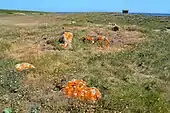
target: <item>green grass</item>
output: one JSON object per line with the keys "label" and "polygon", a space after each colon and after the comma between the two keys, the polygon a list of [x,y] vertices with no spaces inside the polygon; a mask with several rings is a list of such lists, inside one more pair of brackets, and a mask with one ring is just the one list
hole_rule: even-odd
{"label": "green grass", "polygon": [[[131,44],[133,49],[127,50],[120,52],[110,52],[98,53],[91,49],[94,45],[82,43],[81,38],[88,33],[88,30],[71,30],[74,34],[73,45],[74,50],[63,50],[57,51],[53,54],[45,54],[39,57],[28,56],[26,61],[32,63],[36,68],[36,72],[28,72],[18,73],[13,70],[15,64],[23,60],[11,59],[5,52],[11,49],[11,40],[20,40],[16,38],[19,32],[11,28],[13,32],[9,35],[7,32],[2,31],[4,37],[8,36],[13,37],[8,40],[2,38],[0,49],[3,54],[0,61],[0,69],[1,79],[5,82],[1,82],[0,90],[1,96],[8,95],[12,101],[6,102],[15,110],[21,109],[19,110],[37,109],[41,112],[64,112],[68,111],[72,113],[92,111],[98,113],[108,112],[111,113],[117,112],[128,113],[170,113],[170,98],[169,100],[170,92],[170,75],[169,77],[170,69],[170,54],[169,52],[170,34],[163,31],[153,32],[154,29],[161,29],[166,24],[159,21],[163,18],[125,15],[116,17],[114,15],[103,13],[85,13],[83,14],[71,14],[67,15],[67,18],[59,20],[66,26],[70,24],[65,23],[67,20],[68,22],[77,20],[76,24],[70,26],[75,27],[75,26],[84,27],[90,23],[92,25],[101,24],[104,26],[111,22],[122,26],[125,25],[136,24],[137,28],[128,28],[127,31],[137,31],[145,34],[146,40],[143,42],[136,44]],[[68,100],[61,96],[58,90],[50,91],[56,89],[54,84],[62,83],[62,81],[66,82],[74,78],[77,79],[82,79],[87,82],[89,87],[96,87],[102,92],[102,98],[97,103],[81,102],[77,100]],[[27,32],[24,38],[28,38],[25,42],[29,40],[35,41],[34,38],[29,39],[28,37],[32,36],[36,38],[41,36],[46,33],[49,38],[57,35],[61,26],[55,26],[50,24],[46,27],[25,28]],[[28,81],[27,88],[21,81],[27,76]],[[23,96],[11,96],[14,92],[15,89],[20,89],[15,94]],[[33,79],[29,80],[29,75],[38,76]],[[9,30],[9,25],[4,28]],[[4,102],[1,106],[6,107]],[[5,100],[1,99],[0,101],[2,102]],[[36,103],[34,107],[32,103]]]}
{"label": "green grass", "polygon": [[14,61],[16,60],[8,59],[3,59],[5,60],[0,60],[0,65],[1,69],[0,67],[1,75],[1,86],[0,84],[1,89],[0,92],[1,96],[7,93],[12,92],[18,89],[19,88],[20,78],[23,76],[19,73],[17,73],[13,67],[17,62]]}
{"label": "green grass", "polygon": [[7,16],[7,14],[11,15],[17,13],[26,13],[24,14],[37,13],[38,14],[39,12],[40,16],[42,14],[46,14],[51,12],[44,12],[38,11],[34,11],[20,10],[10,10],[4,9],[0,9],[0,14],[6,14]]}

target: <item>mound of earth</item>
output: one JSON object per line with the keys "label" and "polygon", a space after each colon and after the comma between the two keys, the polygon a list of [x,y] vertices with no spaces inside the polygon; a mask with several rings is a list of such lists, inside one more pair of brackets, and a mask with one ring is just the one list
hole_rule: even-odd
{"label": "mound of earth", "polygon": [[101,51],[103,52],[115,52],[128,49],[133,47],[131,45],[138,43],[139,43],[145,39],[144,34],[141,32],[134,30],[123,29],[119,31],[117,31],[117,32],[102,28],[97,28],[99,29],[90,29],[88,35],[93,36],[102,35],[107,37],[111,42],[111,43],[108,48],[107,48],[103,51],[103,49],[99,47],[95,48],[97,47],[92,47],[92,51],[97,52]]}
{"label": "mound of earth", "polygon": [[[111,43],[108,48],[104,51],[102,52],[115,52],[126,49],[131,48],[131,45],[135,44],[133,43],[138,43],[142,41],[144,38],[143,33],[133,30],[134,31],[129,31],[125,29],[115,32],[116,31],[109,30],[105,28],[91,28],[83,27],[82,29],[87,31],[87,35],[93,36],[102,35],[108,37],[111,41]],[[35,57],[48,53],[55,53],[58,49],[56,45],[56,40],[58,40],[58,37],[42,37],[38,39],[34,39],[34,41],[30,42],[25,42],[21,44],[19,43],[13,44],[12,47],[9,52],[9,55],[15,58],[22,60],[24,60],[28,58],[28,56],[33,57],[31,56]],[[95,46],[91,45],[92,46],[91,49],[92,52],[96,52],[101,51],[101,49]],[[81,28],[79,27],[77,28],[76,26],[69,29],[67,28],[69,30],[77,30]],[[76,35],[75,38],[74,40],[76,40]],[[74,46],[74,43],[73,44]]]}

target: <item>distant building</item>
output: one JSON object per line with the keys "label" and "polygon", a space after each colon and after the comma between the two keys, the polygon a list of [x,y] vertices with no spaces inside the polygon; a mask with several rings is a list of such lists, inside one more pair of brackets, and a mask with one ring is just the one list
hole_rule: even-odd
{"label": "distant building", "polygon": [[124,14],[128,14],[129,11],[127,10],[122,10],[123,15]]}

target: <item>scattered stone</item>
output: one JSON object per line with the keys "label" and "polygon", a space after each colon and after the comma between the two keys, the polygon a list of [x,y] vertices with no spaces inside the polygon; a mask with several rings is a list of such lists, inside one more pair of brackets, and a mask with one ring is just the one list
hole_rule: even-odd
{"label": "scattered stone", "polygon": [[77,21],[72,21],[71,24],[75,24],[76,22]]}
{"label": "scattered stone", "polygon": [[120,27],[118,25],[114,24],[112,24],[112,30],[115,31],[119,31],[120,29]]}

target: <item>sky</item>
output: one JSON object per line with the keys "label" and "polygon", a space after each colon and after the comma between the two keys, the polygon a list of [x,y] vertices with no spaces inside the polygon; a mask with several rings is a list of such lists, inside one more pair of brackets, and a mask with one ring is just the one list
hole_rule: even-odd
{"label": "sky", "polygon": [[0,0],[0,9],[5,9],[24,10],[34,10],[38,11],[57,12],[121,12],[122,9],[128,9],[130,13],[131,12],[151,13],[170,13],[170,7],[168,7],[170,3],[170,0]]}

